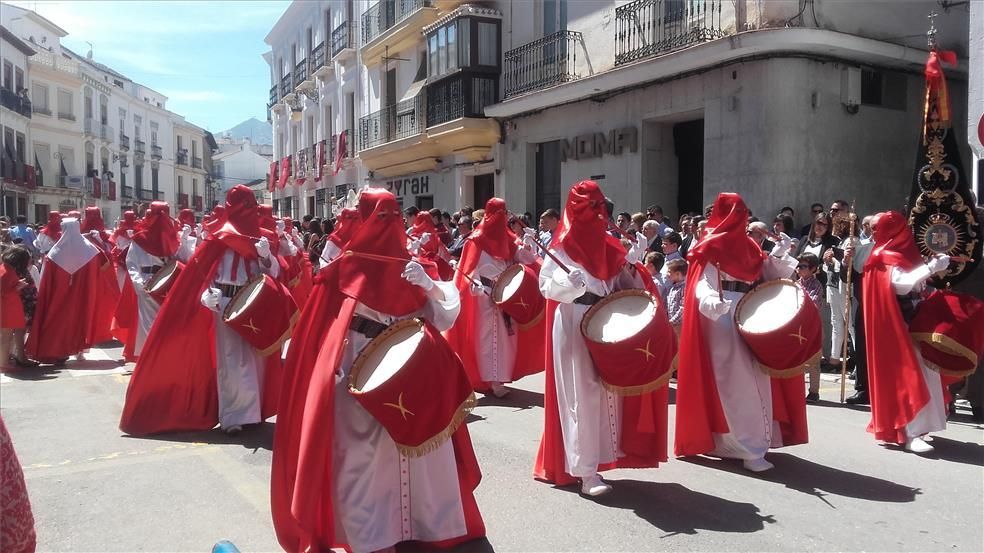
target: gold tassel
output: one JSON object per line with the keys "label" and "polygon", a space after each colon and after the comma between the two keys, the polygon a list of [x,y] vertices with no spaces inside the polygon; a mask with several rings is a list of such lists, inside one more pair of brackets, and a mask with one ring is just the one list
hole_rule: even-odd
{"label": "gold tassel", "polygon": [[258,351],[259,355],[265,357],[273,353],[282,347],[282,346],[291,336],[296,323],[299,318],[299,311],[295,311],[290,320],[288,328],[275,342],[266,348]]}
{"label": "gold tassel", "polygon": [[396,443],[397,450],[405,456],[413,458],[422,457],[437,449],[453,435],[465,420],[470,412],[475,408],[477,401],[473,391],[457,409],[449,424],[443,430],[424,442],[416,446],[412,446]]}
{"label": "gold tassel", "polygon": [[818,364],[821,357],[821,351],[819,351],[803,364],[787,369],[775,369],[758,362],[757,363],[762,372],[774,378],[791,378],[806,373],[809,369]]}
{"label": "gold tassel", "polygon": [[[620,396],[630,396],[641,395],[655,390],[667,384],[672,376],[673,371],[672,368],[653,381],[645,384],[630,386],[618,386],[608,383],[600,378],[602,385],[607,391]],[[675,355],[670,367],[675,366],[677,359]]]}
{"label": "gold tassel", "polygon": [[521,331],[526,331],[538,324],[542,319],[546,310],[544,308],[534,319],[527,323],[518,325],[518,329]]}

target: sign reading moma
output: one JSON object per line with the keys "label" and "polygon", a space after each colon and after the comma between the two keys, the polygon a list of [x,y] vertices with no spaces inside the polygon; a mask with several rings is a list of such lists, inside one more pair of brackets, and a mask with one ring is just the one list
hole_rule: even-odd
{"label": "sign reading moma", "polygon": [[638,132],[636,127],[625,127],[611,130],[606,133],[598,132],[579,135],[572,140],[565,139],[561,141],[561,160],[566,161],[570,159],[581,160],[601,157],[606,154],[611,155],[620,155],[626,150],[633,153],[638,151]]}

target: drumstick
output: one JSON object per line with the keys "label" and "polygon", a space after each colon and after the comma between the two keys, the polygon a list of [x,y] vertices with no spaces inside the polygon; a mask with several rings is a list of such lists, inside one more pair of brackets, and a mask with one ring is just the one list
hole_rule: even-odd
{"label": "drumstick", "polygon": [[[413,260],[390,256],[386,256],[361,252],[357,252],[348,250],[343,254],[346,256],[354,256],[379,261],[384,261],[406,263]],[[472,283],[481,285],[484,293],[491,295],[485,288],[485,286],[479,281],[474,280],[474,278],[463,271],[459,270],[458,267],[453,267],[453,270],[460,273]]]}
{"label": "drumstick", "polygon": [[[534,235],[532,240],[543,252],[547,256],[557,264],[559,268],[560,268],[570,275],[571,270],[542,244]],[[511,212],[509,212],[520,224],[524,229],[529,228],[522,219]]]}
{"label": "drumstick", "polygon": [[723,289],[721,271],[720,264],[715,264],[717,271],[717,282],[719,294],[719,298],[721,302],[724,302]]}

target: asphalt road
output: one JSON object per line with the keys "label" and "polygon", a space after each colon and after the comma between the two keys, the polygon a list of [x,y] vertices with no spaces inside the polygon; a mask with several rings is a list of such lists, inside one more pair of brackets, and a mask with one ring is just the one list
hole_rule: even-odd
{"label": "asphalt road", "polygon": [[[984,434],[963,408],[952,418],[948,430],[935,438],[936,453],[922,457],[877,444],[865,431],[868,410],[837,406],[839,385],[826,376],[821,404],[809,407],[811,444],[777,450],[768,456],[777,468],[757,476],[743,471],[737,462],[698,458],[670,461],[658,469],[613,471],[605,474],[615,491],[597,500],[582,498],[573,488],[561,489],[531,479],[531,469],[542,426],[542,374],[520,382],[506,400],[482,399],[468,424],[485,477],[476,495],[487,526],[488,542],[467,544],[461,551],[872,551],[984,551]],[[119,349],[94,350],[90,360],[61,369],[0,376],[0,405],[24,469],[37,523],[40,551],[208,551],[219,539],[230,539],[245,552],[278,550],[269,512],[268,489],[273,423],[231,438],[215,431],[140,439],[123,436],[116,428],[128,377],[115,361]]]}

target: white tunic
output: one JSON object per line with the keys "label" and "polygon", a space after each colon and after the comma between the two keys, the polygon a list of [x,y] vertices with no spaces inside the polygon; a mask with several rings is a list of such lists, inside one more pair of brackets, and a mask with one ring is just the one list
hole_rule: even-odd
{"label": "white tunic", "polygon": [[34,241],[34,245],[39,251],[43,255],[45,254],[54,246],[55,242],[53,239],[46,234],[42,233],[39,233]]}
{"label": "white tunic", "polygon": [[[228,428],[232,426],[257,423],[261,421],[262,394],[264,378],[264,358],[234,330],[223,322],[222,314],[232,298],[222,296],[219,301],[218,310],[214,315],[215,325],[217,385],[219,402],[218,417],[221,428]],[[227,249],[221,257],[212,286],[216,288],[221,284],[241,286],[247,283],[251,275],[266,273],[276,278],[279,272],[279,265],[274,261],[268,269],[254,260],[249,261],[237,256],[233,250]]]}
{"label": "white tunic", "polygon": [[[724,300],[732,300],[731,311],[721,316],[715,315],[710,308],[719,300],[718,271],[714,265],[707,264],[695,290],[701,316],[702,331],[708,348],[719,397],[729,430],[726,434],[714,434],[715,449],[711,454],[716,456],[749,460],[762,458],[770,447],[778,447],[783,444],[778,425],[773,419],[770,377],[759,369],[751,352],[738,335],[733,313],[734,308],[745,293],[724,290]],[[767,280],[788,276],[797,263],[796,259],[786,256],[779,258],[768,255],[762,269],[762,277]],[[738,280],[723,272],[724,280]]]}
{"label": "white tunic", "polygon": [[[356,356],[371,340],[364,335],[349,329],[336,383],[335,396],[333,465],[333,484],[337,535],[356,552],[377,551],[407,540],[439,541],[465,535],[466,527],[453,446],[450,440],[422,457],[410,458],[400,454],[388,432],[348,393],[349,373]],[[405,318],[422,317],[442,331],[451,327],[460,309],[458,293],[451,282],[436,282],[445,295],[445,301],[429,300],[418,312],[398,318],[373,310],[360,303],[355,307],[357,315],[388,325]]]}
{"label": "white tunic", "polygon": [[[493,304],[490,295],[483,293],[474,297],[476,323],[474,337],[476,349],[475,353],[481,380],[485,382],[503,383],[512,381],[515,364],[515,359],[518,337],[518,323],[511,321],[511,329],[507,326],[502,312]],[[482,250],[477,264],[471,276],[476,280],[484,278],[494,281],[499,278],[501,273],[515,263],[529,263],[535,260],[534,255],[526,249],[518,248],[514,260],[506,261],[497,259]],[[490,288],[484,288],[491,293]]]}
{"label": "white tunic", "polygon": [[187,238],[182,239],[179,231],[178,236],[179,247],[176,254],[177,258],[183,263],[187,264],[193,255],[198,243],[198,239],[194,234],[190,234]]}
{"label": "white tunic", "polygon": [[[920,353],[920,348],[910,339],[911,346],[919,363],[922,374],[930,396],[928,403],[919,411],[910,423],[906,425],[906,434],[908,438],[920,437],[928,433],[946,430],[946,410],[940,374],[929,368]],[[914,291],[920,291],[925,288],[926,271],[925,267],[921,266],[912,271],[903,271],[897,267],[892,267],[891,278],[894,292],[898,295],[906,295]]]}
{"label": "white tunic", "polygon": [[127,271],[132,281],[137,300],[138,322],[133,355],[139,356],[145,342],[159,311],[160,307],[156,300],[149,296],[144,288],[145,282],[152,277],[153,273],[143,273],[140,267],[163,266],[166,262],[165,258],[154,256],[142,249],[136,242],[132,242],[127,253],[126,262]]}
{"label": "white tunic", "polygon": [[548,257],[544,259],[539,278],[541,292],[548,299],[559,302],[554,315],[552,334],[552,358],[560,422],[564,445],[566,472],[575,477],[588,477],[597,473],[599,465],[610,463],[625,454],[620,450],[622,398],[604,388],[597,374],[580,329],[581,320],[590,306],[572,303],[586,291],[603,297],[618,290],[644,287],[642,280],[627,268],[612,278],[604,281],[595,278],[582,267],[570,259],[562,249],[550,250],[570,269],[581,269],[585,275],[586,289],[577,288],[568,280],[567,273]]}

